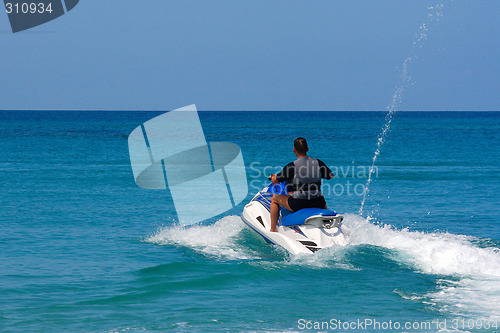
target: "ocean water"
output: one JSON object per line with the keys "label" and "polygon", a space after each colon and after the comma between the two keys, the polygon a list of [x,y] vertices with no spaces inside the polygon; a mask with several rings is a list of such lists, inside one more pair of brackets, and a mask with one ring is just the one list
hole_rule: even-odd
{"label": "ocean water", "polygon": [[[0,112],[0,332],[153,332],[303,332],[307,331],[358,332],[388,331],[423,332],[500,332],[500,113],[467,112],[396,112],[378,159],[362,215],[358,213],[385,112],[200,112],[200,118],[208,141],[232,141],[241,147],[247,169],[250,191],[247,199],[235,208],[200,225],[184,229],[175,224],[176,217],[169,191],[144,190],[135,185],[128,155],[128,134],[136,127],[161,112]],[[311,156],[324,160],[338,175],[324,185],[328,206],[343,214],[351,235],[348,246],[325,249],[310,255],[294,256],[266,243],[239,219],[244,203],[267,182],[266,177],[293,159],[292,142],[298,135],[308,138]],[[358,321],[377,323],[381,326],[340,326]]]}

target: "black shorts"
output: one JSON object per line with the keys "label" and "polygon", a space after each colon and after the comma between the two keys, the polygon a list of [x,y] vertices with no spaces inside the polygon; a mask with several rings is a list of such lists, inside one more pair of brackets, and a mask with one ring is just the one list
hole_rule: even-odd
{"label": "black shorts", "polygon": [[292,197],[288,197],[288,204],[294,213],[295,212],[304,208],[325,208],[326,204],[325,200],[323,196],[318,197],[309,200],[307,199],[296,199]]}

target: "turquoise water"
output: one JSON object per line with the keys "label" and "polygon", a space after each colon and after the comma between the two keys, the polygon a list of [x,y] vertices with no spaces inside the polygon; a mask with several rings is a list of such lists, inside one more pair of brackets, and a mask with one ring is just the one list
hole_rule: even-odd
{"label": "turquoise water", "polygon": [[[339,176],[327,183],[331,190],[326,199],[330,207],[343,213],[352,235],[348,246],[322,250],[311,255],[294,257],[268,244],[241,223],[240,216],[244,202],[234,209],[203,224],[184,230],[174,224],[176,218],[169,192],[140,189],[135,185],[128,155],[127,136],[135,127],[161,113],[155,112],[0,112],[0,191],[0,269],[0,331],[132,332],[137,331],[208,332],[296,332],[309,331],[299,323],[366,320],[419,323],[466,324],[458,331],[493,332],[500,330],[479,328],[479,324],[500,320],[500,225],[499,218],[500,162],[500,113],[458,112],[433,113],[397,112],[377,163],[377,168],[362,215],[358,215],[362,197],[358,191],[364,186],[385,114],[366,112],[200,112],[200,118],[208,141],[228,141],[240,145],[247,167],[251,196],[266,182],[266,176],[293,159],[292,140],[299,135],[308,138],[311,156],[323,159]],[[341,330],[330,327],[332,331],[388,331],[374,327]],[[440,330],[434,326],[428,329],[404,330],[434,332]]]}

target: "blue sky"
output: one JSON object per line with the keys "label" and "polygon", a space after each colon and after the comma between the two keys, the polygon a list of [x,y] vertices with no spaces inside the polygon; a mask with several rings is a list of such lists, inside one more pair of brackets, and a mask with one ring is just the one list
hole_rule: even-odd
{"label": "blue sky", "polygon": [[500,0],[415,1],[385,0],[315,1],[295,0],[154,0],[142,1],[120,0],[82,0],[76,8],[60,18],[25,32],[11,34],[7,14],[0,14],[0,34],[2,58],[0,65],[0,109],[169,110],[195,103],[200,110],[385,110],[400,81],[399,75],[404,59],[412,55],[412,44],[421,24],[426,20],[429,5],[444,4],[443,15],[438,23],[431,24],[427,40],[416,52],[418,59],[409,69],[411,84],[402,95],[401,110],[500,110]]}

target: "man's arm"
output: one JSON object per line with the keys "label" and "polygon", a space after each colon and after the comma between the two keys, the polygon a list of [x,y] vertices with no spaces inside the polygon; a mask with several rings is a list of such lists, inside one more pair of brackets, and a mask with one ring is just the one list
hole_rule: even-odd
{"label": "man's arm", "polygon": [[274,175],[271,176],[271,180],[274,184],[286,181],[290,181],[293,179],[294,175],[294,165],[292,161],[291,163],[287,164],[278,174]]}
{"label": "man's arm", "polygon": [[323,178],[328,180],[333,178],[334,176],[333,172],[329,169],[323,161],[319,160],[318,160],[321,176]]}

